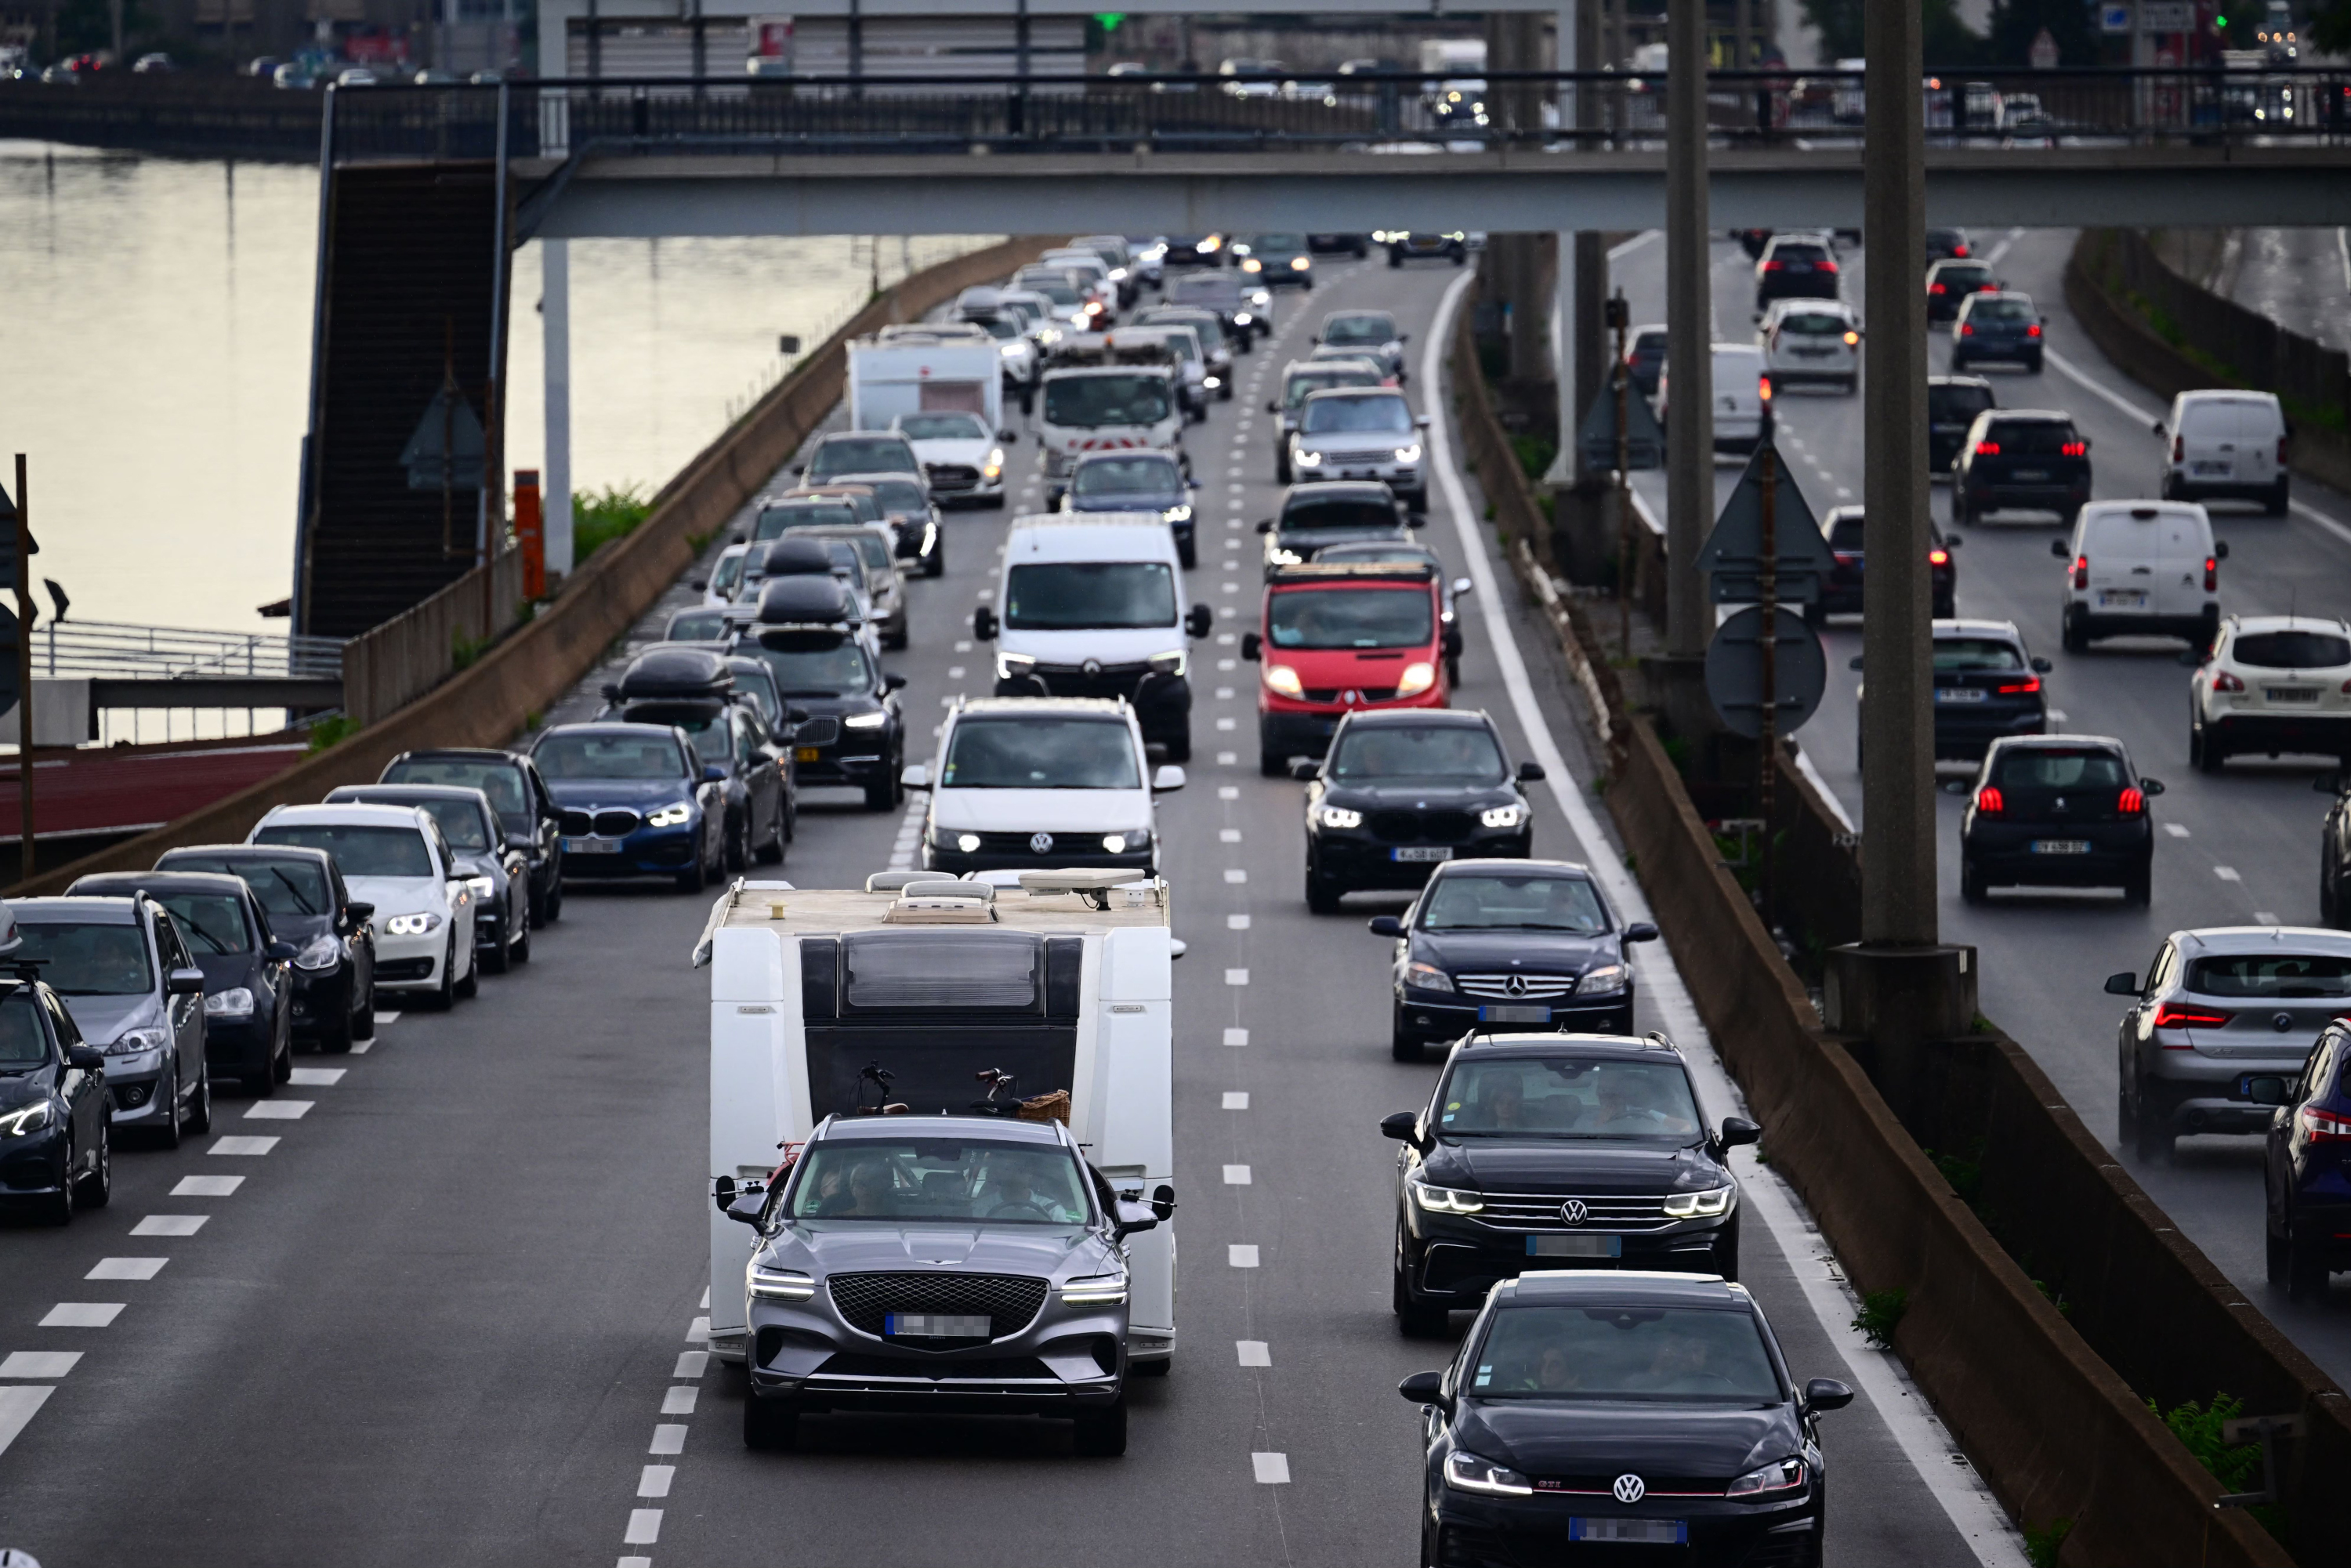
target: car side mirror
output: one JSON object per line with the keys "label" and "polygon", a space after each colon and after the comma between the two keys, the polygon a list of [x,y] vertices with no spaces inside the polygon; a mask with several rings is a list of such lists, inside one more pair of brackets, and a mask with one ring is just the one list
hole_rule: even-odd
{"label": "car side mirror", "polygon": [[901,674],[892,673],[885,673],[883,678],[883,686],[885,693],[893,693],[904,689],[907,684],[907,677]]}
{"label": "car side mirror", "polygon": [[998,440],[1004,444],[1017,444],[1018,438],[1018,433],[1010,427],[1000,428],[998,434]]}
{"label": "car side mirror", "polygon": [[2085,454],[2095,445],[2094,440],[2086,435],[2081,438],[2081,444]]}
{"label": "car side mirror", "polygon": [[1425,1371],[1410,1375],[1397,1385],[1398,1393],[1408,1401],[1424,1406],[1434,1406],[1450,1414],[1454,1404],[1443,1390],[1443,1373],[1437,1371]]}
{"label": "car side mirror", "polygon": [[2229,542],[2224,539],[2214,541],[2214,559],[2219,560],[2224,560],[2228,559],[2230,552]]}
{"label": "car side mirror", "polygon": [[1966,796],[1971,792],[1971,785],[1965,780],[1959,779],[1943,780],[1938,787],[1942,792],[1959,796]]}
{"label": "car side mirror", "polygon": [[1266,406],[1266,411],[1270,413],[1279,414],[1280,411],[1280,406],[1278,401],[1269,401]]}
{"label": "car side mirror", "polygon": [[1404,1111],[1385,1115],[1379,1126],[1384,1136],[1405,1142],[1417,1142],[1417,1127],[1419,1113],[1411,1111]]}
{"label": "car side mirror", "polygon": [[1648,922],[1635,922],[1626,926],[1621,937],[1624,942],[1635,943],[1658,940],[1660,933],[1656,925]]}
{"label": "car side mirror", "polygon": [[1170,1184],[1161,1183],[1154,1188],[1149,1202],[1155,1216],[1163,1221],[1169,1219],[1179,1206],[1176,1201],[1175,1189]]}
{"label": "car side mirror", "polygon": [[2274,1106],[2283,1105],[2289,1102],[2289,1086],[2286,1078],[2279,1075],[2248,1075],[2240,1081],[2241,1092],[2247,1099],[2257,1104]]}
{"label": "car side mirror", "polygon": [[2335,771],[2327,771],[2318,775],[2313,781],[2313,790],[2323,794],[2334,795],[2341,793],[2341,773]]}
{"label": "car side mirror", "polygon": [[789,471],[796,476],[803,476],[806,472],[807,464],[796,464],[791,466]]}
{"label": "car side mirror", "polygon": [[1548,777],[1541,764],[1531,761],[1523,761],[1519,766],[1516,777],[1520,783],[1542,782]]}
{"label": "car side mirror", "polygon": [[1371,917],[1366,925],[1371,934],[1391,938],[1403,938],[1405,935],[1405,929],[1400,917],[1394,915],[1383,915]]}
{"label": "car side mirror", "polygon": [[105,1054],[96,1048],[78,1044],[68,1048],[68,1061],[69,1066],[77,1071],[103,1072],[105,1065]]}
{"label": "car side mirror", "polygon": [[901,780],[902,786],[908,790],[928,790],[931,787],[929,772],[926,765],[910,764],[902,768]]}
{"label": "car side mirror", "polygon": [[2074,556],[2068,540],[2061,538],[2052,540],[2050,552],[2055,559],[2069,559]]}
{"label": "car side mirror", "polygon": [[705,763],[701,769],[701,782],[713,783],[725,781],[727,776],[726,768],[718,763]]}
{"label": "car side mirror", "polygon": [[514,851],[527,852],[537,847],[537,840],[533,835],[518,833],[506,835],[505,842],[507,848]]}
{"label": "car side mirror", "polygon": [[281,940],[272,940],[264,947],[265,956],[275,962],[288,962],[296,957],[299,950],[293,944]]}
{"label": "car side mirror", "polygon": [[2048,674],[2053,672],[2053,664],[2052,661],[2043,656],[2033,656],[2029,660],[2030,666],[2036,674]]}
{"label": "car side mirror", "polygon": [[1114,1207],[1113,1232],[1121,1239],[1132,1234],[1155,1228],[1160,1224],[1160,1218],[1150,1205],[1121,1199],[1116,1202]]}
{"label": "car side mirror", "polygon": [[766,1203],[767,1187],[764,1182],[755,1181],[739,1184],[731,1176],[719,1176],[714,1185],[713,1195],[716,1207],[729,1218],[744,1224],[756,1226]]}
{"label": "car side mirror", "polygon": [[1155,793],[1169,792],[1183,789],[1187,782],[1187,777],[1183,767],[1171,764],[1163,764],[1154,773],[1150,789]]}
{"label": "car side mirror", "polygon": [[1270,518],[1259,519],[1255,527],[1255,531],[1261,535],[1270,534],[1274,531],[1274,521]]}
{"label": "car side mirror", "polygon": [[1725,1149],[1759,1143],[1762,1130],[1759,1124],[1746,1118],[1736,1116],[1726,1116],[1720,1124],[1717,1142]]}
{"label": "car side mirror", "polygon": [[796,706],[787,708],[783,716],[785,723],[795,727],[808,722],[811,716],[808,710]]}
{"label": "car side mirror", "polygon": [[2141,994],[2141,986],[2136,972],[2126,971],[2114,974],[2106,977],[2103,988],[2105,994],[2132,997],[2136,998]]}
{"label": "car side mirror", "polygon": [[1261,659],[1263,643],[1259,632],[1251,632],[1243,633],[1239,646],[1239,656],[1247,662],[1257,662]]}
{"label": "car side mirror", "polygon": [[1297,781],[1311,781],[1316,778],[1320,769],[1320,764],[1310,758],[1301,758],[1292,760],[1290,766],[1290,776]]}
{"label": "car side mirror", "polygon": [[1863,656],[1855,655],[1849,660],[1848,666],[1851,671],[1859,672],[1863,669]]}
{"label": "car side mirror", "polygon": [[973,632],[976,639],[982,642],[994,640],[998,633],[998,618],[993,607],[982,604],[975,609],[973,616]]}
{"label": "car side mirror", "polygon": [[1416,529],[1423,527],[1426,520],[1425,517],[1400,507],[1399,510],[1402,514],[1402,520],[1407,528]]}
{"label": "car side mirror", "polygon": [[616,683],[604,683],[601,688],[601,694],[608,703],[618,703],[621,699],[621,687]]}
{"label": "car side mirror", "polygon": [[2149,778],[2141,778],[2138,784],[2144,794],[2149,797],[2159,796],[2165,792],[2165,785],[2159,780]]}
{"label": "car side mirror", "polygon": [[1213,612],[1207,604],[1196,604],[1186,616],[1185,629],[1188,636],[1196,639],[1207,636],[1213,628]]}
{"label": "car side mirror", "polygon": [[1814,1378],[1805,1385],[1803,1405],[1809,1414],[1845,1407],[1854,1400],[1855,1393],[1847,1385],[1834,1379]]}
{"label": "car side mirror", "polygon": [[2167,434],[2166,427],[2162,420],[2158,420],[2151,423],[2150,428],[2152,433],[2160,437]]}
{"label": "car side mirror", "polygon": [[705,579],[690,580],[690,585],[693,590],[698,592],[707,591],[708,582]]}
{"label": "car side mirror", "polygon": [[200,968],[191,967],[171,970],[167,979],[167,993],[173,996],[191,995],[201,996],[204,987],[204,976]]}
{"label": "car side mirror", "polygon": [[372,904],[354,901],[346,905],[345,914],[355,926],[364,925],[372,916],[376,909]]}
{"label": "car side mirror", "polygon": [[1953,535],[1941,538],[1936,542],[1942,548],[1948,550],[1959,549],[1966,542],[1962,537]]}
{"label": "car side mirror", "polygon": [[1450,591],[1457,596],[1467,594],[1474,591],[1475,584],[1472,579],[1466,575],[1453,580],[1450,585]]}

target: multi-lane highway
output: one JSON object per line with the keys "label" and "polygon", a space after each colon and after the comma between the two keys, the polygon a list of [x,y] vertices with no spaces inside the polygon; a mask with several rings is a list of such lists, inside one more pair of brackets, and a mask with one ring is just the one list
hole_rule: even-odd
{"label": "multi-lane highway", "polygon": [[[1436,387],[1439,312],[1460,306],[1468,273],[1340,266],[1277,306],[1280,334],[1241,363],[1241,393],[1186,435],[1201,490],[1202,547],[1188,597],[1217,608],[1217,632],[1196,651],[1196,744],[1188,787],[1162,804],[1177,932],[1176,1100],[1181,1342],[1171,1377],[1137,1383],[1126,1458],[1077,1461],[1058,1423],[810,1417],[798,1454],[751,1454],[739,1439],[740,1375],[705,1358],[707,975],[686,965],[707,904],[664,889],[577,888],[528,964],[453,1013],[389,1019],[364,1055],[302,1059],[297,1083],[266,1103],[222,1096],[214,1137],[118,1159],[112,1205],[64,1230],[0,1229],[0,1542],[58,1564],[661,1563],[1005,1563],[1049,1553],[1135,1565],[1405,1563],[1415,1547],[1416,1419],[1394,1385],[1450,1351],[1398,1336],[1388,1305],[1393,1154],[1377,1121],[1424,1099],[1436,1070],[1388,1059],[1384,943],[1363,928],[1377,900],[1319,919],[1304,907],[1300,786],[1257,776],[1251,666],[1235,646],[1259,596],[1257,519],[1275,497],[1265,396],[1323,311],[1350,305],[1394,308],[1411,334],[1414,399],[1440,419],[1428,538],[1474,580],[1460,706],[1489,709],[1518,755],[1551,769],[1537,800],[1536,853],[1591,859],[1627,919],[1646,914],[1589,802],[1590,762],[1540,623],[1523,619],[1444,437]],[[2021,1545],[1891,1358],[1863,1347],[1836,1266],[1776,1177],[1740,1151],[1750,1207],[1742,1271],[1772,1318],[1797,1375],[1844,1378],[1862,1396],[1823,1422],[1830,1465],[1829,1563],[2021,1564]],[[891,659],[919,737],[955,695],[986,693],[993,669],[968,627],[1005,534],[1004,514],[952,514],[946,576],[912,584],[912,647]],[[803,885],[846,885],[912,856],[923,803],[870,815],[847,797],[806,808],[783,874]],[[1715,1118],[1738,1108],[1663,952],[1644,950],[1642,1027],[1667,1027],[1688,1046]],[[602,670],[551,721],[585,713]],[[650,637],[684,588],[638,629]]]}
{"label": "multi-lane highway", "polygon": [[[1964,530],[1957,558],[1959,613],[2015,622],[2034,651],[2057,662],[2047,690],[2063,729],[2124,739],[2140,773],[2163,779],[2151,906],[2134,909],[2110,894],[1995,893],[1989,905],[1970,908],[1959,897],[1956,844],[1964,800],[1941,798],[1939,886],[1944,937],[1979,946],[1982,1009],[2025,1045],[2091,1127],[2116,1146],[2116,1022],[2124,1003],[2100,990],[2107,974],[2145,970],[2168,932],[2203,926],[2317,921],[2317,834],[2328,800],[2311,789],[2318,758],[2233,758],[2217,778],[2193,770],[2187,762],[2188,677],[2178,640],[2116,639],[2070,655],[2059,644],[2060,569],[2048,546],[2064,532],[2053,515],[2005,513]],[[2149,426],[2166,405],[2105,360],[2066,311],[2061,280],[2074,235],[2065,231],[1995,231],[1974,235],[2010,287],[2028,291],[2049,319],[2044,372],[1980,366],[2003,406],[2064,410],[2089,439],[2097,498],[2153,496],[2161,448]],[[2332,1301],[2294,1305],[2263,1281],[2260,1142],[2248,1136],[2185,1136],[2171,1162],[2149,1165],[2122,1148],[2123,1163],[2205,1252],[2334,1377],[2351,1378],[2351,1322],[2340,1287]],[[2220,575],[2222,612],[2343,614],[2351,610],[2351,501],[2297,476],[2289,517],[2271,519],[2252,507],[2215,504],[2212,521],[2231,549]],[[1774,399],[1782,449],[1817,514],[1862,497],[1862,396],[1792,390]],[[1859,619],[1837,618],[1824,632],[1831,678],[1822,711],[1797,737],[1809,762],[1856,826],[1864,824],[1855,747]],[[1714,246],[1717,340],[1751,340],[1752,265],[1736,245]],[[1662,319],[1661,270],[1633,255],[1617,268],[1638,321]],[[1861,304],[1861,252],[1844,256],[1845,298]],[[1931,336],[1933,370],[1948,369],[1948,329]],[[1662,476],[1641,476],[1648,499],[1663,516]],[[1949,528],[1947,486],[1934,501],[1937,525]],[[1726,462],[1717,475],[1725,494],[1739,470]],[[1963,780],[1972,769],[1947,766],[1944,778]]]}

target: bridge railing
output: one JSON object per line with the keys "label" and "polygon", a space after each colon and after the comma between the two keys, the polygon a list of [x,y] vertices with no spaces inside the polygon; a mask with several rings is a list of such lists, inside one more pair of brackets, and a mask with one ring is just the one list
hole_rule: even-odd
{"label": "bridge railing", "polygon": [[43,677],[90,677],[117,680],[156,679],[334,680],[341,674],[344,643],[335,638],[159,627],[76,620],[37,622],[31,636],[34,674]]}
{"label": "bridge railing", "polygon": [[[950,76],[637,78],[335,89],[329,96],[338,160],[492,158],[503,104],[510,154],[524,158],[596,154],[1032,152],[1643,149],[1663,146],[1664,74],[1603,72],[1493,72],[1474,78],[1398,72],[1312,78],[1294,75]],[[2351,68],[2304,68],[2245,70],[2192,68],[1929,73],[1923,109],[1930,146],[2025,150],[2123,145],[2341,145],[2351,141]],[[1849,146],[1860,136],[1866,90],[1859,71],[1742,70],[1708,74],[1713,137],[1727,146]]]}

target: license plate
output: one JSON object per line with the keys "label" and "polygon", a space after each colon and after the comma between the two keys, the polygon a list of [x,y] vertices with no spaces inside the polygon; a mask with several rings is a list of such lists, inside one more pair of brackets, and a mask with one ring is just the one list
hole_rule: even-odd
{"label": "license plate", "polygon": [[1957,687],[1941,687],[1935,690],[1935,701],[1939,704],[1953,705],[1979,704],[1988,700],[1988,694],[1980,688]]}
{"label": "license plate", "polygon": [[618,840],[594,838],[568,838],[563,841],[566,852],[577,854],[612,854],[621,852],[622,845]]}
{"label": "license plate", "polygon": [[2295,704],[2315,704],[2319,694],[2315,688],[2288,688],[2265,687],[2262,694],[2270,702]]}
{"label": "license plate", "polygon": [[1831,347],[1813,347],[1796,346],[1792,351],[1800,356],[1810,357],[1822,357],[1832,353],[1835,350]]}
{"label": "license plate", "polygon": [[1527,1252],[1529,1256],[1552,1257],[1615,1258],[1622,1255],[1621,1236],[1598,1234],[1539,1235],[1527,1237]]}
{"label": "license plate", "polygon": [[2144,609],[2147,602],[2147,592],[2136,591],[2100,591],[2099,602],[2101,608]]}
{"label": "license plate", "polygon": [[2089,853],[2091,846],[2087,841],[2070,840],[2038,840],[2031,841],[2030,852],[2035,854],[2058,855],[2078,855]]}
{"label": "license plate", "polygon": [[799,747],[795,748],[796,760],[802,762],[814,762],[820,759],[820,748],[815,747]]}
{"label": "license plate", "polygon": [[2019,483],[2045,481],[2048,476],[2046,470],[2017,470],[2011,473],[2011,478]]}
{"label": "license plate", "polygon": [[1449,858],[1450,851],[1448,846],[1401,846],[1392,850],[1392,859],[1398,862],[1443,862]]}
{"label": "license plate", "polygon": [[2191,472],[2198,476],[2208,477],[2228,477],[2232,472],[2232,464],[2227,462],[2209,461],[2198,461],[2191,464]]}
{"label": "license plate", "polygon": [[884,1314],[885,1334],[893,1337],[974,1338],[990,1338],[992,1319],[984,1315],[903,1314]]}
{"label": "license plate", "polygon": [[1531,1005],[1489,1004],[1480,1006],[1478,1013],[1481,1022],[1548,1024],[1550,1020],[1550,1009],[1547,1006]]}
{"label": "license plate", "polygon": [[1680,1521],[1630,1518],[1570,1518],[1570,1540],[1660,1544],[1687,1544],[1687,1522]]}

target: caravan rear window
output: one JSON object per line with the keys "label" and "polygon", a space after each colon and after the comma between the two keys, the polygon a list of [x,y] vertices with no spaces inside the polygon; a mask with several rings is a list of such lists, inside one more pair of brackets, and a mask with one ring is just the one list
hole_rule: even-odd
{"label": "caravan rear window", "polygon": [[940,930],[914,935],[893,932],[851,934],[843,939],[847,1005],[860,1010],[950,1009],[1038,1009],[1043,984],[1043,938],[1025,933]]}

